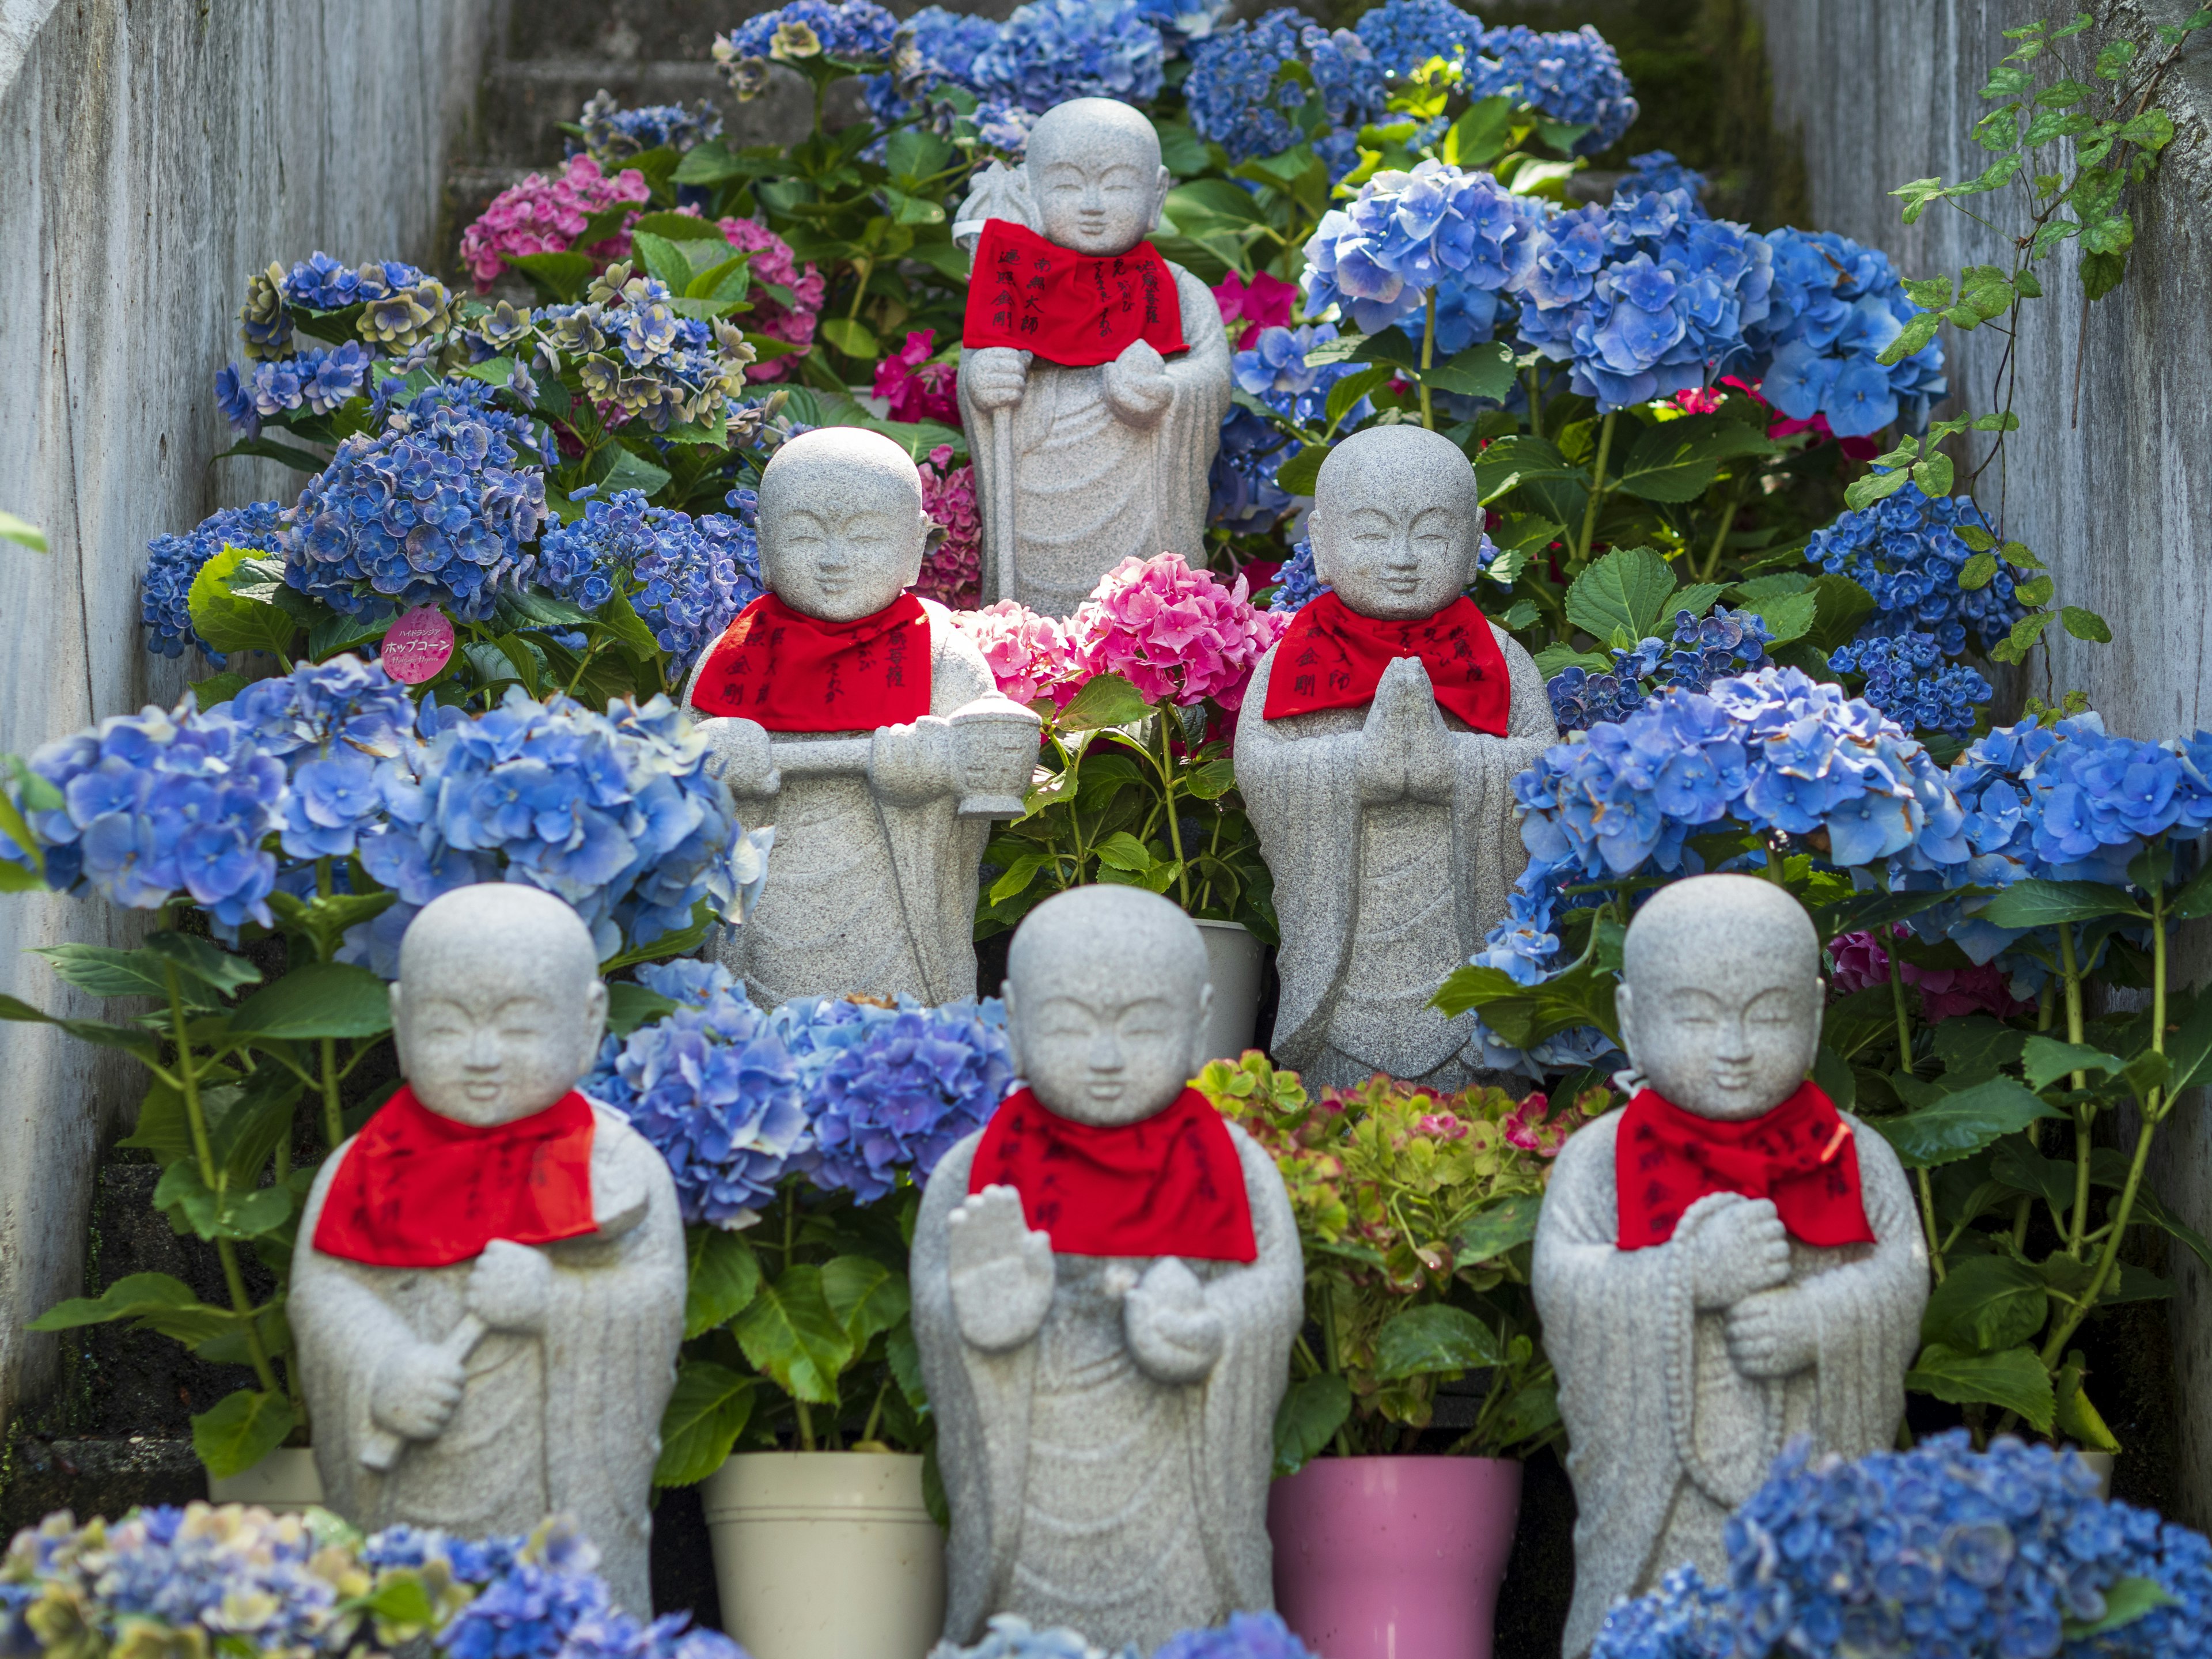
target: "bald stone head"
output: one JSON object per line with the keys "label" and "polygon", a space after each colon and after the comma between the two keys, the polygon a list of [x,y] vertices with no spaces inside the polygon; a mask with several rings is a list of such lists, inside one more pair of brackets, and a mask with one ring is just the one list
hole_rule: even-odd
{"label": "bald stone head", "polygon": [[1085,96],[1058,104],[1041,116],[1030,136],[1024,155],[1030,194],[1040,218],[1039,231],[1049,242],[1087,255],[1109,256],[1127,252],[1155,228],[1172,179],[1163,166],[1158,133],[1144,113],[1118,100]]}
{"label": "bald stone head", "polygon": [[1475,580],[1484,515],[1472,466],[1457,446],[1441,434],[1412,424],[1393,424],[1358,431],[1333,448],[1319,471],[1309,526],[1317,578],[1360,616],[1407,621],[1431,616],[1462,594]]}
{"label": "bald stone head", "polygon": [[434,899],[409,924],[399,949],[399,977],[389,990],[400,1068],[422,1105],[439,1115],[479,1127],[529,1116],[558,1102],[592,1066],[604,1031],[607,998],[590,931],[571,906],[550,893],[520,884],[490,883],[464,887]]}
{"label": "bald stone head", "polygon": [[1139,888],[1102,884],[1073,889],[1041,903],[1020,925],[1011,945],[1005,993],[1017,1068],[1043,1105],[1062,1116],[1094,1126],[1133,1123],[1152,1116],[1175,1102],[1203,1062],[1204,1027],[1213,995],[1205,945],[1196,926],[1171,902]]}
{"label": "bald stone head", "polygon": [[1734,1121],[1756,1117],[1787,1099],[1808,1076],[1818,1050],[1823,1001],[1820,939],[1807,913],[1788,891],[1763,878],[1723,873],[1692,878],[1661,887],[1634,916],[1625,939],[1623,973],[1615,1003],[1626,1048],[1654,1090],[1675,1105],[1707,1119]]}
{"label": "bald stone head", "polygon": [[852,622],[884,609],[916,580],[934,526],[923,508],[920,475],[905,451],[884,435],[858,428],[823,428],[800,435],[781,447],[764,470],[758,494],[757,525],[763,578],[769,589],[800,613],[827,622]]}

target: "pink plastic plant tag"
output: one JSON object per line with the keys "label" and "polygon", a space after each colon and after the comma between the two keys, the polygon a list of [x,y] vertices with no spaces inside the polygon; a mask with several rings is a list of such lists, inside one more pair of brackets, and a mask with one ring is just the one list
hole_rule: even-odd
{"label": "pink plastic plant tag", "polygon": [[441,611],[434,606],[422,606],[404,613],[393,623],[382,641],[381,661],[387,672],[395,679],[410,685],[420,684],[435,677],[447,664],[454,650],[455,636],[453,624]]}

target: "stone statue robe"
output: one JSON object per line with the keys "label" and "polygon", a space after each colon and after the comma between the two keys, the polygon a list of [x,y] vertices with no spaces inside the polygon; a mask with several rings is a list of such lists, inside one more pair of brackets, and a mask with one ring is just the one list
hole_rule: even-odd
{"label": "stone statue robe", "polygon": [[[759,902],[743,927],[720,930],[716,953],[758,1006],[770,1009],[796,997],[910,994],[932,1006],[976,994],[973,924],[981,861],[990,823],[957,817],[962,784],[956,775],[944,794],[919,804],[897,804],[876,791],[864,769],[828,775],[784,775],[778,793],[765,797],[735,792],[741,817],[775,822],[775,836]],[[975,645],[957,629],[943,605],[924,599],[932,630],[932,717],[942,717],[995,690],[995,681]],[[869,737],[867,732],[769,733],[772,747]],[[696,668],[684,699],[687,711],[698,679]]]}
{"label": "stone statue robe", "polygon": [[[1189,1386],[1158,1382],[1139,1368],[1126,1343],[1122,1306],[1103,1283],[1115,1260],[1056,1253],[1054,1304],[1036,1337],[1006,1353],[984,1353],[963,1340],[951,1300],[946,1217],[966,1196],[979,1134],[962,1141],[938,1164],[925,1196],[912,1249],[915,1328],[939,1433],[939,1456],[951,1511],[945,1639],[963,1645],[981,1639],[990,1615],[1017,1613],[1036,1626],[1069,1626],[1109,1650],[1131,1641],[1146,1653],[1181,1630],[1221,1624],[1231,1612],[1273,1607],[1272,1557],[1265,1527],[1275,1413],[1287,1381],[1287,1354],[1303,1319],[1303,1261],[1287,1199],[1272,1162],[1233,1124],[1259,1254],[1250,1265],[1185,1259],[1226,1329],[1223,1352],[1208,1378]],[[1141,1274],[1149,1259],[1119,1262]]]}
{"label": "stone statue robe", "polygon": [[435,1268],[384,1268],[327,1255],[312,1245],[327,1191],[352,1140],[324,1163],[300,1223],[288,1311],[312,1413],[315,1458],[329,1507],[366,1531],[402,1522],[468,1536],[527,1534],[551,1513],[568,1514],[601,1553],[601,1570],[618,1605],[642,1618],[649,1613],[650,1491],[662,1413],[673,1386],[686,1292],[686,1252],[673,1182],[661,1157],[618,1113],[596,1102],[590,1185],[600,1233],[541,1248],[554,1265],[552,1294],[543,1336],[489,1331],[465,1359],[464,1395],[443,1432],[434,1440],[404,1443],[397,1461],[382,1474],[362,1462],[379,1363],[400,1342],[441,1343],[462,1320],[473,1260]]}
{"label": "stone statue robe", "polygon": [[1693,1561],[1710,1582],[1726,1582],[1725,1521],[1763,1483],[1771,1462],[1791,1437],[1808,1435],[1818,1449],[1850,1458],[1891,1447],[1904,1410],[1904,1377],[1917,1350],[1929,1275],[1923,1237],[1907,1178],[1887,1139],[1846,1114],[1857,1148],[1863,1206],[1876,1243],[1825,1249],[1790,1239],[1790,1285],[1813,1301],[1819,1334],[1815,1364],[1785,1379],[1751,1379],[1735,1371],[1726,1348],[1724,1311],[1694,1309],[1683,1249],[1712,1200],[1692,1206],[1668,1244],[1620,1250],[1614,1142],[1622,1115],[1618,1110],[1575,1133],[1559,1155],[1540,1210],[1532,1279],[1570,1449],[1565,1460],[1577,1497],[1575,1593],[1563,1646],[1567,1659],[1586,1653],[1614,1601],[1650,1590],[1672,1567]]}
{"label": "stone statue robe", "polygon": [[[1107,404],[1104,365],[1070,368],[1033,358],[1023,399],[1012,409],[987,413],[974,407],[964,376],[957,386],[962,421],[971,439],[983,540],[984,603],[1011,598],[1046,616],[1069,617],[1120,561],[1173,550],[1202,568],[1210,471],[1233,389],[1229,347],[1217,300],[1198,276],[1167,261],[1176,283],[1186,351],[1165,362],[1173,400],[1148,428],[1129,424]],[[1029,212],[1024,170],[993,167],[957,216],[962,230],[997,216],[1040,229]],[[1006,490],[1013,492],[1013,548],[999,546],[1000,501]],[[1002,454],[994,423],[1012,418],[1010,454]]]}
{"label": "stone statue robe", "polygon": [[1449,802],[1402,799],[1371,806],[1362,803],[1354,758],[1370,705],[1267,720],[1262,713],[1279,646],[1262,657],[1242,704],[1235,755],[1238,785],[1271,872],[1280,930],[1280,999],[1272,1047],[1279,1060],[1321,1085],[1352,1085],[1380,1071],[1401,1080],[1455,1090],[1469,1083],[1480,1066],[1465,1052],[1474,1031],[1473,1012],[1449,1020],[1426,1005],[1444,978],[1468,960],[1508,910],[1511,885],[1526,864],[1511,781],[1559,738],[1541,677],[1526,650],[1492,623],[1512,680],[1506,736],[1473,732],[1456,715],[1439,711],[1451,734]]}

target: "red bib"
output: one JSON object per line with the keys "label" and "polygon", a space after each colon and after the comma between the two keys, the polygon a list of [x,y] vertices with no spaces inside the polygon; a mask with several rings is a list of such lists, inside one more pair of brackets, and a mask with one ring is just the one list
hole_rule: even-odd
{"label": "red bib", "polygon": [[1859,1166],[1853,1134],[1827,1096],[1809,1080],[1780,1105],[1757,1119],[1735,1123],[1709,1121],[1676,1107],[1648,1088],[1638,1091],[1624,1108],[1615,1146],[1620,1249],[1632,1249],[1668,1243],[1685,1212],[1700,1198],[1722,1191],[1772,1200],[1788,1232],[1807,1244],[1831,1247],[1875,1241],[1863,1201]]}
{"label": "red bib", "polygon": [[1060,247],[1018,224],[995,218],[986,222],[975,252],[963,333],[964,349],[1005,347],[1030,350],[1047,361],[1072,368],[1112,362],[1132,342],[1143,338],[1164,356],[1185,349],[1176,281],[1164,258],[1148,241],[1119,256],[1088,256]]}
{"label": "red bib", "polygon": [[315,1249],[331,1255],[385,1267],[439,1267],[474,1258],[494,1239],[541,1245],[586,1235],[596,1230],[589,1180],[595,1117],[586,1098],[574,1091],[540,1113],[487,1128],[465,1125],[431,1113],[403,1084],[354,1140],[328,1189],[313,1238]]}
{"label": "red bib", "polygon": [[986,1127],[971,1168],[969,1194],[999,1183],[1019,1192],[1028,1224],[1049,1234],[1055,1252],[1109,1257],[1176,1256],[1246,1262],[1256,1260],[1256,1246],[1241,1162],[1223,1118],[1201,1093],[1188,1088],[1165,1110],[1137,1124],[1108,1127],[1086,1126],[1057,1115],[1025,1088],[1006,1099]]}
{"label": "red bib", "polygon": [[907,592],[878,612],[846,623],[827,622],[804,616],[769,592],[747,605],[711,648],[693,694],[693,708],[708,716],[744,716],[772,731],[808,732],[866,730],[911,723],[929,712],[932,689],[930,624],[921,599]]}
{"label": "red bib", "polygon": [[1476,731],[1502,737],[1507,732],[1511,687],[1504,654],[1482,612],[1463,595],[1429,617],[1404,621],[1376,620],[1360,616],[1329,591],[1297,611],[1275,654],[1263,716],[1269,720],[1328,709],[1360,707],[1372,701],[1383,671],[1395,658],[1418,657],[1426,670],[1438,704]]}

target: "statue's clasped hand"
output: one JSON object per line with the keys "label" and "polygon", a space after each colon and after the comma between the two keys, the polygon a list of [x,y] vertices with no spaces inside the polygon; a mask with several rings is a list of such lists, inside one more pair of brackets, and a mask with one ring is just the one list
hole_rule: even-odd
{"label": "statue's clasped hand", "polygon": [[1686,1243],[1692,1301],[1699,1310],[1727,1310],[1756,1293],[1775,1290],[1789,1283],[1790,1259],[1788,1235],[1771,1200],[1719,1193],[1699,1200],[1685,1217],[1685,1226],[1696,1223]]}
{"label": "statue's clasped hand", "polygon": [[909,724],[878,727],[872,733],[868,763],[870,787],[878,797],[896,805],[915,806],[959,791],[963,777],[951,722],[942,716],[927,716]]}
{"label": "statue's clasped hand", "polygon": [[963,354],[963,376],[970,400],[980,410],[988,413],[1018,404],[1025,393],[1031,353],[1007,347],[986,347]]}
{"label": "statue's clasped hand", "polygon": [[1050,1310],[1055,1283],[1055,1267],[1048,1234],[1028,1229],[1018,1193],[1010,1186],[991,1185],[964,1200],[948,1217],[948,1267],[954,1314],[963,1337],[970,1346],[988,1352],[1004,1352],[1034,1338]]}
{"label": "statue's clasped hand", "polygon": [[1726,1338],[1731,1363],[1743,1376],[1761,1379],[1784,1378],[1805,1370],[1817,1361],[1818,1332],[1810,1299],[1802,1289],[1783,1288],[1754,1292],[1732,1305],[1726,1316]]}
{"label": "statue's clasped hand", "polygon": [[710,719],[701,723],[708,744],[708,770],[739,796],[772,797],[780,790],[781,781],[775,764],[771,742],[765,728],[754,720],[735,716]]}
{"label": "statue's clasped hand", "polygon": [[1164,361],[1157,349],[1142,339],[1133,341],[1104,368],[1103,394],[1111,410],[1123,423],[1146,429],[1156,424],[1173,403],[1173,385],[1167,374]]}
{"label": "statue's clasped hand", "polygon": [[1207,1304],[1203,1285],[1181,1259],[1163,1256],[1139,1279],[1126,1267],[1110,1270],[1107,1285],[1122,1296],[1125,1334],[1133,1356],[1145,1373],[1163,1382],[1189,1385],[1209,1376],[1223,1352],[1225,1333],[1219,1315]]}
{"label": "statue's clasped hand", "polygon": [[1366,716],[1356,751],[1356,774],[1362,802],[1368,805],[1383,805],[1407,799],[1448,805],[1451,795],[1450,731],[1443,723],[1427,672],[1417,658],[1399,658],[1385,666]]}

